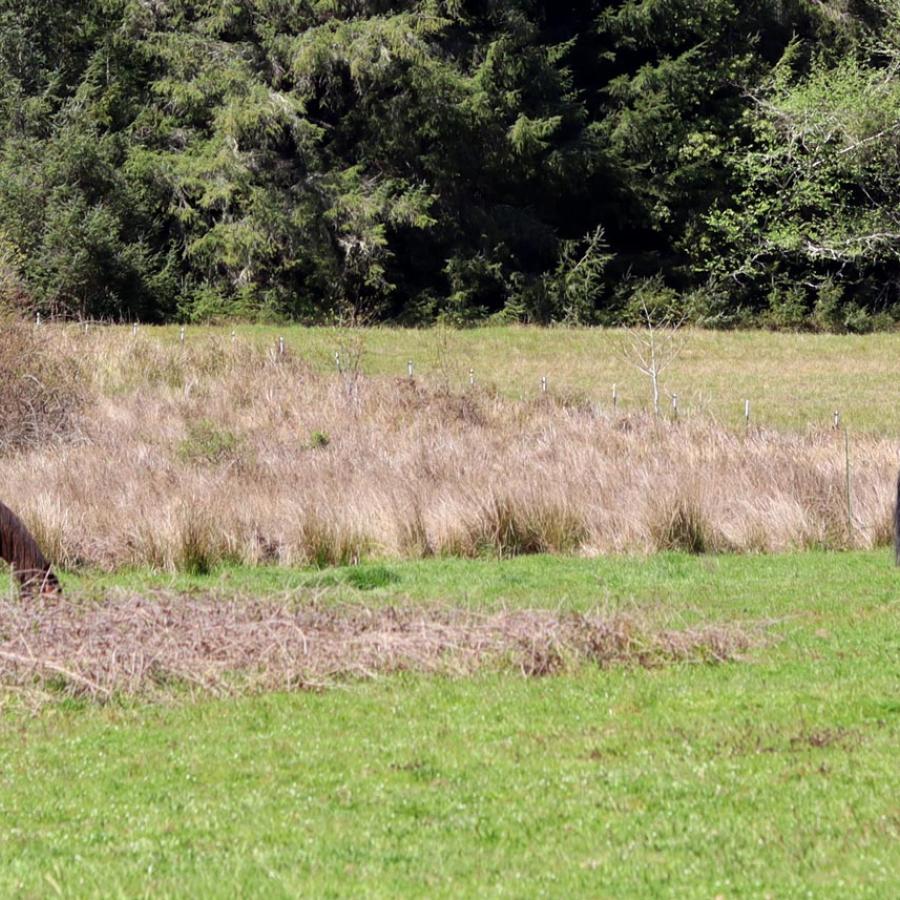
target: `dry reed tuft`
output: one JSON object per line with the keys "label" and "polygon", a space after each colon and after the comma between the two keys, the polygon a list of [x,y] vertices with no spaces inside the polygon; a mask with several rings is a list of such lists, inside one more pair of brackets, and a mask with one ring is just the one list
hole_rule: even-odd
{"label": "dry reed tuft", "polygon": [[492,493],[477,503],[470,517],[444,539],[441,550],[445,554],[470,557],[492,554],[500,558],[539,553],[562,553],[580,550],[587,535],[586,525],[577,512],[554,497],[535,492],[530,495],[518,491],[500,495]]}
{"label": "dry reed tuft", "polygon": [[224,562],[333,565],[366,556],[509,555],[538,552],[648,552],[658,549],[763,552],[808,547],[869,547],[887,545],[898,442],[882,437],[853,437],[852,518],[848,518],[842,434],[832,431],[735,433],[703,418],[667,424],[640,415],[613,416],[585,402],[514,401],[475,386],[458,395],[420,380],[367,378],[320,374],[298,359],[215,338],[167,345],[122,332],[95,329],[89,333],[44,327],[46,346],[61,359],[80,358],[85,403],[79,442],[43,443],[0,457],[4,500],[16,509],[60,564],[111,568],[131,564],[202,572]]}
{"label": "dry reed tuft", "polygon": [[547,611],[522,611],[480,615],[462,610],[337,608],[297,602],[281,603],[158,595],[151,599],[119,595],[99,603],[43,600],[28,604],[0,602],[0,685],[103,700],[122,695],[165,696],[177,688],[217,694],[273,689],[323,688],[350,678],[368,678],[401,671],[463,675],[485,668],[517,671],[532,677],[552,675],[580,665],[653,667],[680,662],[721,663],[737,659],[762,639],[762,633],[733,626],[711,626],[690,630],[661,630],[644,626],[633,617],[563,616]]}
{"label": "dry reed tuft", "polygon": [[700,491],[681,488],[674,491],[669,496],[658,498],[648,506],[647,526],[653,548],[660,551],[680,551],[695,554],[719,552],[731,549],[727,539],[718,531],[706,510]]}
{"label": "dry reed tuft", "polygon": [[70,439],[77,433],[83,397],[78,376],[78,367],[74,360],[58,353],[53,339],[45,343],[46,328],[43,333],[0,305],[0,454],[28,447],[38,447],[63,439]]}

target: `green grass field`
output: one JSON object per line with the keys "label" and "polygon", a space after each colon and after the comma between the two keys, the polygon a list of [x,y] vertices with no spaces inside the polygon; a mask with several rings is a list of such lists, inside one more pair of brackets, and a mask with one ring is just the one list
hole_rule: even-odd
{"label": "green grass field", "polygon": [[[675,626],[702,623],[766,623],[767,641],[733,664],[583,670],[548,679],[489,673],[467,679],[400,676],[346,684],[325,692],[156,705],[59,701],[32,715],[21,700],[8,697],[0,737],[0,893],[4,896],[329,896],[890,897],[900,888],[900,773],[896,758],[900,724],[900,616],[896,575],[886,553],[813,554],[584,560],[535,557],[500,562],[443,560],[316,571],[222,570],[204,578],[166,577],[137,572],[114,577],[122,589],[148,591],[157,587],[277,596],[301,587],[347,604],[463,604],[478,609],[521,607],[634,612]],[[65,582],[71,591],[108,591],[114,580],[84,575]]]}
{"label": "green grass field", "polygon": [[[754,423],[789,430],[830,425],[836,409],[850,429],[900,434],[900,407],[890,401],[892,386],[900,382],[900,332],[869,335],[788,334],[757,331],[723,332],[693,331],[687,339],[683,354],[664,375],[665,389],[678,395],[681,415],[705,414],[731,425],[743,423],[744,401],[749,398]],[[538,329],[510,326],[456,331],[443,329],[419,330],[388,328],[361,329],[354,335],[328,328],[237,326],[237,338],[275,345],[279,336],[284,336],[287,349],[304,357],[321,370],[335,370],[334,353],[358,341],[362,351],[361,369],[371,375],[406,376],[408,360],[413,360],[416,374],[464,388],[472,368],[477,380],[514,397],[537,396],[544,374],[553,393],[586,397],[609,406],[615,383],[621,410],[648,408],[650,394],[646,380],[625,357],[622,331],[601,329]],[[231,328],[188,327],[185,340],[228,339]],[[177,327],[145,328],[143,333],[170,342],[179,340]]]}

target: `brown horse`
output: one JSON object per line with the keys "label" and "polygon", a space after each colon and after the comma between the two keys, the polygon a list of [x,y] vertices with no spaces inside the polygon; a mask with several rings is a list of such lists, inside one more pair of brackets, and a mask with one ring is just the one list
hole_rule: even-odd
{"label": "brown horse", "polygon": [[23,523],[7,506],[0,502],[0,557],[11,565],[14,577],[19,581],[22,596],[30,596],[37,590],[43,594],[60,594],[61,588],[58,579],[52,570],[50,562],[44,556],[35,540]]}

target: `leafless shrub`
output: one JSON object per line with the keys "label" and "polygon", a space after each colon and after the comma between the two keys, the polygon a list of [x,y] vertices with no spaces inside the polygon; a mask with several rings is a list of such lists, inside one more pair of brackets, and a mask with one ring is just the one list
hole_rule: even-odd
{"label": "leafless shrub", "polygon": [[119,596],[100,602],[43,600],[28,604],[0,602],[0,684],[105,700],[117,695],[167,696],[178,688],[219,694],[268,689],[323,688],[350,678],[369,678],[400,671],[465,675],[484,667],[508,669],[532,677],[553,675],[584,664],[657,666],[682,662],[720,663],[738,659],[763,638],[762,631],[726,625],[689,630],[661,630],[624,616],[560,615],[547,611],[506,612],[484,615],[458,610],[337,607],[293,600],[277,603],[238,599],[162,595],[151,598]]}
{"label": "leafless shrub", "polygon": [[626,359],[649,379],[653,412],[658,418],[661,408],[661,377],[683,352],[687,337],[685,326],[687,319],[685,312],[674,316],[671,311],[664,309],[660,310],[647,302],[646,297],[638,300],[639,327],[630,327],[625,330],[626,339],[623,349]]}

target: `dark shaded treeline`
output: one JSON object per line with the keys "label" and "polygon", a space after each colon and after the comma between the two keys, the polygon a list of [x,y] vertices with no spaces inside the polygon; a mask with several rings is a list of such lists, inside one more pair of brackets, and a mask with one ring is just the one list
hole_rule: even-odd
{"label": "dark shaded treeline", "polygon": [[612,322],[628,318],[641,303],[713,323],[865,330],[897,319],[900,174],[900,86],[894,72],[900,30],[888,8],[845,0],[625,0],[617,3],[468,0],[78,0],[0,0],[0,298],[48,313],[143,320],[284,317],[315,321],[334,316],[465,323],[493,315],[521,321]]}

